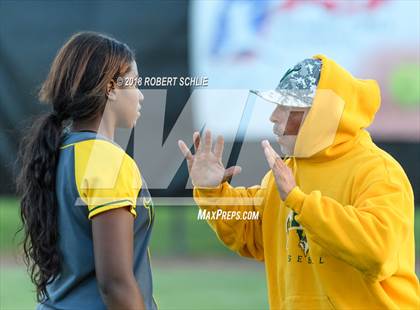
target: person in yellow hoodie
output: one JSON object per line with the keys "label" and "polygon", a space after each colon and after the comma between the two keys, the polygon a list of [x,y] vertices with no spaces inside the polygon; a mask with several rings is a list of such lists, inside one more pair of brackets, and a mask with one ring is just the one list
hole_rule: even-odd
{"label": "person in yellow hoodie", "polygon": [[186,158],[194,188],[194,198],[201,209],[208,211],[218,210],[239,212],[256,210],[260,216],[255,220],[244,220],[239,217],[208,219],[209,223],[224,245],[241,255],[265,262],[270,309],[420,309],[420,285],[415,273],[414,218],[414,201],[412,188],[406,175],[396,160],[375,145],[366,129],[371,124],[380,105],[380,91],[376,81],[357,79],[332,60],[322,55],[317,55],[298,64],[286,73],[275,90],[267,92],[254,91],[255,94],[277,105],[271,117],[284,160],[277,154],[267,141],[262,142],[263,151],[271,169],[263,179],[261,185],[248,188],[232,186],[225,180],[241,171],[237,166],[225,169],[222,162],[223,139],[220,135],[212,151],[211,132],[206,131],[203,141],[199,143],[199,133],[193,133],[196,149],[194,156],[183,141],[179,140],[179,147]]}

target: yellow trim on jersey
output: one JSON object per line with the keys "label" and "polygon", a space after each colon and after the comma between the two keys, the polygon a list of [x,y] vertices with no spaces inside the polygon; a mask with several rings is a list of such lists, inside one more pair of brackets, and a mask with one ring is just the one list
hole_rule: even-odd
{"label": "yellow trim on jersey", "polygon": [[76,144],[77,143],[70,143],[72,144],[68,144],[60,147],[60,149],[65,149]]}
{"label": "yellow trim on jersey", "polygon": [[134,204],[128,200],[122,200],[122,201],[111,202],[108,204],[94,207],[89,213],[88,218],[90,219],[94,216],[103,212],[110,210],[127,206],[130,206],[130,213],[132,213],[136,218],[137,214],[137,213],[135,209],[135,204]]}
{"label": "yellow trim on jersey", "polygon": [[78,142],[74,146],[75,174],[76,186],[79,192],[80,198],[85,202],[88,207],[89,212],[88,219],[102,212],[120,207],[130,206],[130,212],[136,217],[136,202],[142,183],[140,172],[134,160],[129,156],[122,149],[108,141],[95,139]]}

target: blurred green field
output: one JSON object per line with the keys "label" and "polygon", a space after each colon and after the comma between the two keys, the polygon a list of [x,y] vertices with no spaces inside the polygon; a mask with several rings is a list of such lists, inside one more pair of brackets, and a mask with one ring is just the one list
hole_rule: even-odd
{"label": "blurred green field", "polygon": [[[156,218],[151,245],[151,251],[155,297],[160,309],[268,309],[264,268],[263,264],[239,257],[222,246],[215,235],[204,221],[196,221],[197,211],[196,207],[186,208],[177,208],[164,207],[156,209]],[[21,234],[14,235],[20,223],[16,198],[0,198],[0,309],[33,309],[35,304],[33,289],[24,267],[17,262],[20,256],[16,246],[21,239]]]}
{"label": "blurred green field", "polygon": [[[226,257],[234,257],[238,256],[222,246],[213,232],[207,224],[203,221],[197,221],[197,207],[193,206],[188,208],[162,207],[157,207],[151,243],[152,256],[187,256],[196,255],[205,257],[209,254]],[[15,234],[20,224],[19,210],[16,198],[10,197],[0,197],[0,253],[10,253],[14,251],[23,237],[21,233]]]}
{"label": "blurred green field", "polygon": [[[255,309],[268,309],[263,266],[248,268],[244,266],[237,266],[232,262],[228,263],[218,260],[212,263],[206,260],[201,263],[197,262],[190,266],[181,262],[177,264],[164,264],[163,262],[153,265],[154,296],[160,309]],[[28,279],[25,269],[20,266],[2,266],[0,280],[0,309],[4,310],[15,309],[34,309],[35,305],[33,288]]]}
{"label": "blurred green field", "polygon": [[[160,309],[268,309],[264,269],[262,264],[239,257],[222,246],[206,223],[202,221],[196,221],[197,211],[195,207],[188,208],[158,207],[156,211],[156,218],[151,247],[155,295]],[[33,309],[35,304],[33,288],[23,266],[16,259],[20,256],[17,249],[17,244],[21,239],[21,234],[14,235],[19,223],[17,199],[4,197],[0,201],[0,309]],[[420,212],[417,210],[415,227],[416,243],[416,257],[420,257]]]}

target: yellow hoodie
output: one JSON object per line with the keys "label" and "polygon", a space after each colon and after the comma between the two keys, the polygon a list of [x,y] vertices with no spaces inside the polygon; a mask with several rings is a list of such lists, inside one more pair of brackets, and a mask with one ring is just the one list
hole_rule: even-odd
{"label": "yellow hoodie", "polygon": [[[238,254],[265,262],[270,309],[420,309],[420,287],[415,272],[414,217],[414,202],[412,188],[402,168],[393,158],[374,144],[365,128],[370,125],[380,104],[380,91],[375,81],[356,79],[333,61],[322,55],[316,55],[322,62],[321,75],[315,99],[298,135],[295,150],[296,156],[286,160],[286,164],[293,170],[297,185],[289,194],[285,201],[281,200],[271,170],[263,179],[261,185],[248,188],[239,187],[234,188],[225,182],[216,188],[194,188],[194,197],[201,209],[250,210],[259,211],[260,216],[258,220],[217,219],[208,221],[222,242]],[[227,197],[234,201],[234,205],[226,205]]]}

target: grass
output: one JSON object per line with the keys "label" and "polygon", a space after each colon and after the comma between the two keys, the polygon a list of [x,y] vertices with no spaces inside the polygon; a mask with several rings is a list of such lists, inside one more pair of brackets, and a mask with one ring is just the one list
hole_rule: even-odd
{"label": "grass", "polygon": [[[196,207],[186,208],[158,207],[156,211],[156,219],[151,244],[155,297],[161,309],[264,309],[268,308],[264,269],[262,265],[239,257],[222,246],[208,225],[201,221],[196,221],[197,211]],[[0,258],[4,258],[0,267],[0,309],[33,309],[35,304],[33,288],[26,273],[25,268],[14,262],[12,258],[16,255],[17,244],[22,235],[18,234],[14,237],[16,231],[20,224],[17,201],[14,197],[8,198],[0,198]],[[417,207],[415,231],[416,241],[416,256],[420,258],[420,211]]]}
{"label": "grass", "polygon": [[[250,261],[239,257],[221,245],[208,225],[203,221],[196,221],[197,211],[196,207],[174,209],[170,207],[156,208],[156,220],[152,236],[151,247],[155,296],[160,309],[268,309],[264,269],[262,264]],[[24,267],[16,263],[13,257],[17,255],[17,245],[22,237],[21,233],[14,235],[20,223],[16,198],[0,198],[0,258],[4,258],[0,267],[0,309],[33,309],[35,305],[34,290]]]}
{"label": "grass", "polygon": [[152,254],[159,256],[175,255],[188,256],[202,256],[213,255],[226,257],[236,257],[237,255],[229,250],[220,243],[212,229],[207,225],[205,221],[197,221],[197,206],[179,208],[171,207],[160,207],[156,208],[156,220],[154,225],[151,243]]}
{"label": "grass", "polygon": [[0,309],[4,310],[19,309],[34,309],[35,304],[34,295],[35,297],[34,289],[29,279],[25,269],[21,266],[5,266],[3,263],[0,268],[1,269],[0,284]]}
{"label": "grass", "polygon": [[[188,266],[184,263],[170,264],[157,264],[153,266],[155,298],[160,310],[169,309],[204,309],[268,309],[264,273],[262,265],[258,269],[255,263],[246,268],[241,264],[236,267],[231,263],[220,261],[215,266],[206,264]],[[15,265],[1,268],[0,285],[0,309],[5,310],[20,309],[34,309],[36,303],[34,299],[34,290],[23,267]]]}
{"label": "grass", "polygon": [[13,197],[2,197],[0,200],[0,253],[8,252],[14,250],[22,236],[20,233],[15,236],[15,234],[20,225],[19,211],[17,199]]}
{"label": "grass", "polygon": [[[162,207],[156,208],[156,220],[154,223],[151,245],[152,254],[157,256],[190,255],[207,256],[208,254],[212,255],[233,257],[237,255],[221,245],[214,233],[204,221],[197,221],[197,207],[192,206],[188,208]],[[8,197],[0,198],[0,253],[13,253],[22,239],[22,233],[15,233],[20,226],[20,221],[18,203],[16,198]]]}
{"label": "grass", "polygon": [[159,267],[154,268],[154,283],[155,295],[158,305],[162,309],[268,309],[265,281],[265,276],[263,268],[255,268],[256,262],[253,268],[249,268],[227,264],[221,262],[214,266],[208,266],[206,263],[199,266],[191,267],[186,266],[177,268]]}

